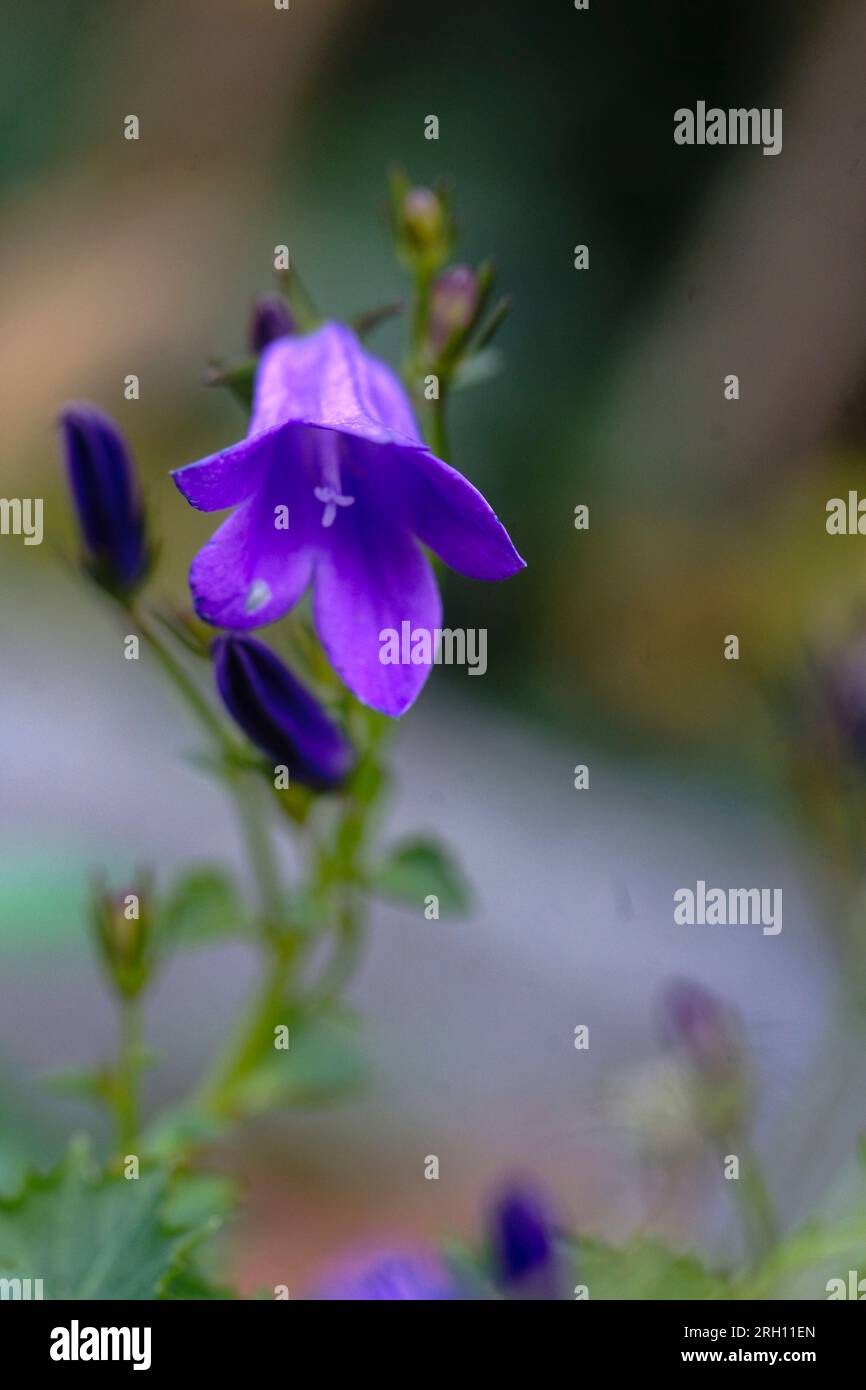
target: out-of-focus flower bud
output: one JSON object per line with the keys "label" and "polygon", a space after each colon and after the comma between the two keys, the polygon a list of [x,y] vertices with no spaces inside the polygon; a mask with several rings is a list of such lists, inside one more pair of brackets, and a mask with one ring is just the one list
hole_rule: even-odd
{"label": "out-of-focus flower bud", "polygon": [[490,1235],[494,1265],[494,1279],[509,1297],[537,1300],[554,1300],[562,1296],[562,1270],[555,1246],[555,1228],[547,1205],[538,1194],[523,1187],[514,1187],[506,1191],[495,1205],[490,1222]]}
{"label": "out-of-focus flower bud", "polygon": [[284,299],[280,295],[261,296],[254,304],[250,320],[249,341],[251,350],[257,357],[271,342],[295,332],[295,323],[290,310]]}
{"label": "out-of-focus flower bud", "polygon": [[352,766],[352,751],[347,741],[309,693],[270,649],[256,639],[225,636],[215,639],[211,648],[218,691],[229,713],[258,749],[278,765],[284,765],[298,782],[318,790],[332,789],[343,781]]}
{"label": "out-of-focus flower bud", "polygon": [[150,559],[147,544],[144,512],[137,480],[127,444],[114,422],[88,402],[69,405],[61,414],[60,423],[70,484],[86,551],[85,567],[95,581],[111,593],[122,595],[131,593],[146,577]]}
{"label": "out-of-focus flower bud", "polygon": [[691,1068],[695,1081],[695,1104],[705,1131],[713,1135],[729,1134],[740,1129],[747,1119],[752,1091],[749,1061],[741,1024],[734,1009],[701,985],[689,980],[677,979],[667,984],[662,997],[661,1026],[663,1041],[680,1054]]}
{"label": "out-of-focus flower bud", "polygon": [[137,996],[148,982],[152,971],[154,956],[154,944],[152,922],[146,892],[130,888],[119,892],[97,890],[94,895],[93,916],[97,939],[108,974],[120,993],[129,998]]}
{"label": "out-of-focus flower bud", "polygon": [[473,268],[467,265],[454,265],[442,272],[433,283],[430,290],[428,317],[428,338],[432,356],[438,357],[456,334],[465,330],[472,324],[478,308],[479,298],[479,286],[477,274]]}
{"label": "out-of-focus flower bud", "polygon": [[411,239],[420,247],[427,247],[441,238],[445,225],[445,214],[440,200],[436,193],[426,187],[416,187],[411,190],[405,200],[403,207],[404,226]]}
{"label": "out-of-focus flower bud", "polygon": [[398,247],[402,259],[410,267],[431,274],[441,267],[448,257],[451,239],[451,220],[449,211],[441,194],[429,188],[411,186],[402,173],[392,184],[392,191]]}

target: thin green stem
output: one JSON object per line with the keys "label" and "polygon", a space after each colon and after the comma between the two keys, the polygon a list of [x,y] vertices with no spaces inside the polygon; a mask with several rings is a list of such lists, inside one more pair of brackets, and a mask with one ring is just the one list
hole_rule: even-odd
{"label": "thin green stem", "polygon": [[430,450],[438,458],[447,462],[450,450],[449,446],[446,421],[446,383],[442,379],[439,384],[440,397],[432,402],[429,418],[429,427],[427,433]]}
{"label": "thin green stem", "polygon": [[200,1090],[196,1107],[203,1113],[221,1118],[231,1114],[233,1098],[237,1085],[260,1058],[269,1040],[275,1016],[284,999],[294,963],[294,944],[282,938],[273,942],[273,954],[267,965],[258,989],[209,1077]]}
{"label": "thin green stem", "polygon": [[122,1157],[135,1151],[139,1125],[139,1076],[141,1060],[141,1011],[139,998],[120,995],[120,1031],[116,1089],[116,1107],[119,1151]]}
{"label": "thin green stem", "polygon": [[741,1145],[740,1160],[740,1175],[735,1185],[741,1217],[746,1248],[751,1267],[757,1268],[765,1261],[777,1243],[777,1221],[774,1207],[760,1161],[749,1145]]}
{"label": "thin green stem", "polygon": [[141,635],[161,666],[192,709],[203,726],[225,754],[232,756],[237,753],[236,745],[198,687],[159,636],[141,607],[137,605],[130,605],[126,609],[138,628]]}
{"label": "thin green stem", "polygon": [[238,770],[232,773],[230,781],[239,820],[257,889],[262,928],[266,932],[280,932],[284,927],[285,911],[281,881],[267,823],[260,813],[263,789],[256,774]]}

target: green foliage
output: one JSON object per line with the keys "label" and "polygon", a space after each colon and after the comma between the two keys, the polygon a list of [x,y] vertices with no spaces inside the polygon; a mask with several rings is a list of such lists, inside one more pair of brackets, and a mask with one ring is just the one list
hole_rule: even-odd
{"label": "green foliage", "polygon": [[87,1147],[73,1143],[60,1165],[47,1175],[30,1171],[16,1196],[0,1200],[0,1277],[42,1279],[45,1299],[99,1300],[108,1299],[136,1301],[183,1296],[177,1292],[199,1280],[193,1258],[198,1244],[222,1222],[219,1214],[204,1215],[205,1205],[188,1203],[185,1213],[179,1196],[175,1198],[175,1216],[182,1224],[173,1224],[168,1214],[172,1180],[166,1170],[144,1171],[137,1180],[101,1173],[93,1164]]}
{"label": "green foliage", "polygon": [[425,897],[434,894],[439,898],[441,911],[452,914],[465,914],[471,906],[470,890],[462,874],[448,851],[437,842],[422,837],[402,841],[392,847],[384,861],[368,875],[367,882],[369,889],[383,896],[416,906],[423,905]]}
{"label": "green foliage", "polygon": [[259,1059],[232,1087],[232,1106],[238,1113],[250,1115],[290,1105],[298,1107],[328,1104],[360,1088],[366,1076],[366,1065],[361,1050],[358,1024],[348,1011],[334,1009],[309,1016],[284,1014],[289,1034],[288,1049],[275,1048],[271,1036]]}
{"label": "green foliage", "polygon": [[654,1238],[637,1237],[620,1247],[613,1247],[591,1240],[577,1241],[577,1282],[587,1285],[591,1300],[635,1301],[640,1300],[724,1300],[733,1296],[728,1281],[723,1277],[709,1273],[697,1258],[676,1253]]}
{"label": "green foliage", "polygon": [[158,913],[158,929],[164,945],[180,949],[207,944],[243,932],[247,925],[246,914],[231,877],[216,867],[198,866],[186,871],[176,879]]}

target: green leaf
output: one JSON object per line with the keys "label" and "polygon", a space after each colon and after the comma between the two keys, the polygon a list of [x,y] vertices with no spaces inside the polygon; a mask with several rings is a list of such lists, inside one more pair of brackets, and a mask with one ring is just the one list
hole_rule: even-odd
{"label": "green leaf", "polygon": [[451,383],[452,389],[459,390],[482,384],[500,374],[505,367],[505,357],[497,348],[487,348],[473,353],[462,360],[456,370]]}
{"label": "green leaf", "polygon": [[206,1230],[172,1230],[162,1213],[169,1187],[169,1175],[161,1170],[143,1173],[137,1180],[101,1174],[93,1168],[87,1149],[74,1143],[59,1167],[46,1175],[30,1172],[20,1192],[11,1199],[0,1199],[0,1278],[42,1279],[44,1299],[102,1300],[107,1299],[140,1301],[160,1298],[172,1275],[182,1269]]}
{"label": "green leaf", "polygon": [[237,1082],[232,1091],[232,1105],[235,1110],[249,1115],[284,1106],[312,1106],[330,1102],[358,1088],[366,1077],[366,1067],[361,1051],[358,1025],[344,1012],[331,1012],[293,1020],[286,1015],[290,1045],[285,1050],[270,1046],[255,1066]]}
{"label": "green leaf", "polygon": [[418,838],[401,842],[391,849],[384,862],[367,877],[367,885],[373,892],[423,909],[426,897],[436,894],[442,911],[459,915],[465,914],[471,906],[471,895],[467,883],[447,850],[436,842]]}
{"label": "green leaf", "polygon": [[638,1237],[621,1247],[611,1247],[595,1241],[581,1240],[577,1245],[577,1271],[574,1282],[587,1286],[590,1300],[642,1301],[647,1300],[725,1300],[732,1297],[731,1289],[724,1279],[711,1273],[694,1257],[676,1253],[654,1239]]}
{"label": "green leaf", "polygon": [[187,1152],[215,1142],[224,1136],[227,1126],[226,1120],[202,1112],[193,1105],[182,1105],[173,1109],[164,1111],[145,1132],[141,1140],[141,1151],[148,1159],[160,1163],[171,1163]]}
{"label": "green leaf", "polygon": [[176,880],[158,914],[158,929],[167,945],[180,948],[192,947],[241,933],[246,925],[245,913],[231,878],[215,867],[201,866],[188,871]]}

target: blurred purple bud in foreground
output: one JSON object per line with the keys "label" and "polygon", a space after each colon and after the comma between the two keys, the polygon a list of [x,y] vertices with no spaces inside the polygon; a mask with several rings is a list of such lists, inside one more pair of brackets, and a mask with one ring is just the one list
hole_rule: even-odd
{"label": "blurred purple bud in foreground", "polygon": [[433,1255],[426,1252],[387,1252],[356,1269],[334,1277],[313,1294],[314,1301],[461,1301],[461,1291],[445,1265]]}
{"label": "blurred purple bud in foreground", "polygon": [[494,1278],[507,1296],[535,1300],[556,1300],[561,1294],[562,1273],[555,1246],[555,1229],[548,1206],[538,1194],[524,1187],[513,1187],[504,1193],[493,1210],[490,1227],[494,1264]]}

